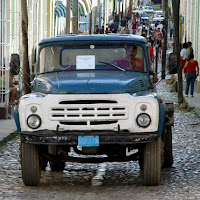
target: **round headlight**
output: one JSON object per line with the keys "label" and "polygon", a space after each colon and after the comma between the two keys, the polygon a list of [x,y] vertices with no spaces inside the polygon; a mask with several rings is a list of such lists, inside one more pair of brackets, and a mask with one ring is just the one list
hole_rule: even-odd
{"label": "round headlight", "polygon": [[139,114],[136,120],[137,124],[141,127],[145,127],[149,126],[150,122],[151,124],[151,119],[149,115],[145,113],[140,113],[142,114]]}
{"label": "round headlight", "polygon": [[35,106],[31,106],[30,110],[31,110],[32,113],[36,113],[37,109],[37,107]]}
{"label": "round headlight", "polygon": [[41,119],[38,115],[32,114],[34,115],[30,115],[27,120],[27,124],[30,128],[34,129],[38,129],[36,128],[40,127],[41,123]]}
{"label": "round headlight", "polygon": [[142,111],[146,111],[147,107],[147,105],[143,104],[140,106],[140,108]]}

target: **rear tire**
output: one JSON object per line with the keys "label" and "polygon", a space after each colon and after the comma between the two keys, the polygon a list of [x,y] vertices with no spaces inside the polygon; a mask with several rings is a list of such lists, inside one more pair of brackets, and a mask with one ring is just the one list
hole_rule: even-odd
{"label": "rear tire", "polygon": [[172,146],[172,127],[170,126],[166,126],[166,132],[164,140],[164,160],[163,167],[168,168],[166,167],[171,167],[173,163],[173,159]]}
{"label": "rear tire", "polygon": [[143,169],[144,174],[144,184],[147,186],[155,186],[160,184],[161,174],[161,138],[157,138],[159,139],[155,142],[145,144],[144,151],[144,166],[143,164],[144,170]]}
{"label": "rear tire", "polygon": [[[58,171],[56,172],[63,171],[65,167],[65,162],[53,161],[49,161],[50,166],[52,171]],[[48,150],[49,153],[55,156],[57,156],[58,152],[57,151],[57,146],[55,145],[49,145]]]}
{"label": "rear tire", "polygon": [[38,149],[36,145],[23,143],[21,141],[21,161],[22,177],[23,181],[26,186],[35,186],[39,185],[41,175],[41,171],[39,159],[39,153]]}

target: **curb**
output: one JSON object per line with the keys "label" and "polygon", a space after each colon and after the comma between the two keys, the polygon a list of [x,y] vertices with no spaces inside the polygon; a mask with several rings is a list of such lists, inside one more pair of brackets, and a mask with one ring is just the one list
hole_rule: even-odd
{"label": "curb", "polygon": [[16,135],[17,137],[18,131],[17,130],[9,134],[2,139],[0,141],[0,145],[1,145],[9,141],[12,137]]}

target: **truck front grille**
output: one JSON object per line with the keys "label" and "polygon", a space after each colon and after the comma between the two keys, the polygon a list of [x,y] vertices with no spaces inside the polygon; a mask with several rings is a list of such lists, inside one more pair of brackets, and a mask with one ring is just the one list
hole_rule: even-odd
{"label": "truck front grille", "polygon": [[64,125],[88,125],[94,125],[110,124],[114,124],[118,122],[118,120],[122,120],[127,119],[128,115],[127,107],[126,104],[122,104],[117,102],[118,101],[106,100],[71,100],[69,101],[60,101],[58,105],[51,108],[50,113],[50,120],[57,121]]}

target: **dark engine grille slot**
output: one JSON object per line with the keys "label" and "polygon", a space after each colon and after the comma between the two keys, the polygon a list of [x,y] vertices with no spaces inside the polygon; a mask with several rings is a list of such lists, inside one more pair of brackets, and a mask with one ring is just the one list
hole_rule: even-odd
{"label": "dark engine grille slot", "polygon": [[62,101],[58,104],[102,104],[100,103],[106,104],[110,104],[117,103],[117,101],[107,100],[77,100],[73,101]]}
{"label": "dark engine grille slot", "polygon": [[94,110],[94,108],[82,108],[83,111],[87,110],[85,111],[90,110]]}
{"label": "dark engine grille slot", "polygon": [[111,115],[108,114],[99,114],[96,116],[101,117],[106,117]]}
{"label": "dark engine grille slot", "polygon": [[79,117],[79,115],[67,115],[67,117]]}
{"label": "dark engine grille slot", "polygon": [[84,114],[84,115],[81,116],[83,117],[94,117],[95,115]]}
{"label": "dark engine grille slot", "polygon": [[87,122],[82,122],[78,121],[80,122],[60,122],[60,124],[67,125],[87,125]]}
{"label": "dark engine grille slot", "polygon": [[125,116],[125,114],[113,114],[113,116]]}
{"label": "dark engine grille slot", "polygon": [[69,108],[66,110],[71,111],[79,111],[79,109],[77,108]]}
{"label": "dark engine grille slot", "polygon": [[53,113],[52,117],[64,117],[64,115],[54,114]]}
{"label": "dark engine grille slot", "polygon": [[109,110],[109,108],[97,108],[97,110]]}
{"label": "dark engine grille slot", "polygon": [[62,108],[52,108],[52,111],[64,111],[64,109]]}
{"label": "dark engine grille slot", "polygon": [[122,108],[118,107],[120,108],[113,108],[113,110],[125,110],[125,108],[121,107]]}
{"label": "dark engine grille slot", "polygon": [[91,121],[90,124],[92,125],[96,125],[109,124],[113,124],[119,122],[117,121]]}

